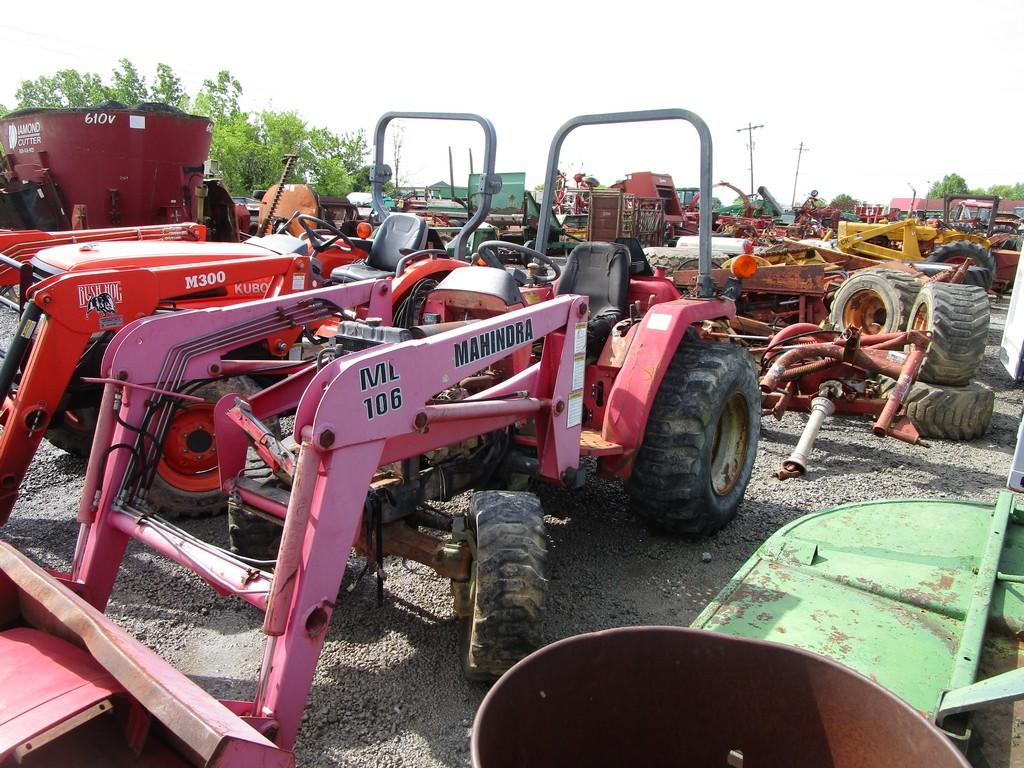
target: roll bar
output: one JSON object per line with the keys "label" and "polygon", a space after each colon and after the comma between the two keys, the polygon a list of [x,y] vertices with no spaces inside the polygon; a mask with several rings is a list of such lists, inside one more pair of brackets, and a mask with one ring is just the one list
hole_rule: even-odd
{"label": "roll bar", "polygon": [[660,110],[634,111],[576,116],[564,123],[556,133],[551,143],[547,162],[543,197],[538,222],[538,243],[546,243],[553,209],[553,200],[559,156],[564,140],[569,133],[581,126],[621,123],[678,120],[689,122],[696,129],[700,142],[700,176],[699,181],[700,199],[710,203],[699,207],[699,275],[697,281],[698,296],[702,298],[712,298],[715,286],[710,275],[711,265],[711,205],[712,141],[710,132],[704,120],[693,112],[682,109],[662,109]]}
{"label": "roll bar", "polygon": [[383,201],[383,185],[392,179],[393,171],[384,161],[384,140],[387,126],[396,119],[442,120],[475,122],[480,125],[484,133],[484,147],[483,168],[479,178],[479,205],[470,218],[457,234],[453,242],[454,257],[460,259],[466,259],[467,244],[471,235],[485,219],[491,208],[492,196],[501,191],[502,181],[495,173],[496,143],[496,132],[490,120],[479,115],[470,113],[418,112],[387,112],[378,119],[374,135],[374,163],[370,172],[373,206],[383,221],[390,213]]}

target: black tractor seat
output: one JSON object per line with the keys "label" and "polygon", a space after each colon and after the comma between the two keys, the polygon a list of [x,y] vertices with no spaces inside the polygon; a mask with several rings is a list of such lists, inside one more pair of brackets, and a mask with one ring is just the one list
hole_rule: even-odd
{"label": "black tractor seat", "polygon": [[428,241],[428,229],[426,221],[414,215],[396,213],[387,217],[378,229],[372,241],[367,259],[338,267],[332,271],[330,276],[333,281],[343,283],[369,279],[380,279],[395,275],[400,262],[408,255],[425,249]]}
{"label": "black tractor seat", "polygon": [[631,258],[628,248],[624,244],[612,243],[583,242],[570,253],[557,287],[557,295],[573,294],[586,296],[589,300],[589,318],[587,326],[587,357],[591,360],[597,359],[611,330],[624,316],[627,309]]}

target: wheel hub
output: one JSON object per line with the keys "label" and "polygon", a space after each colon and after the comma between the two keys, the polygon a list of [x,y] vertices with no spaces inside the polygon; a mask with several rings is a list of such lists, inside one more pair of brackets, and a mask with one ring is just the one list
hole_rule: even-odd
{"label": "wheel hub", "polygon": [[736,485],[740,478],[750,436],[748,428],[748,403],[741,393],[735,392],[726,402],[719,417],[711,450],[711,459],[710,480],[713,492],[719,496],[728,495]]}

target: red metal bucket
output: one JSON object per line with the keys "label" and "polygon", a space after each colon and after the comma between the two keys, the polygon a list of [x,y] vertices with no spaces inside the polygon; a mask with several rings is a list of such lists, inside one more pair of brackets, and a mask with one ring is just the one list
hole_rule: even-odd
{"label": "red metal bucket", "polygon": [[969,764],[944,735],[911,707],[870,680],[824,657],[782,645],[675,627],[635,627],[575,636],[545,647],[510,669],[487,694],[477,715],[472,734],[472,764],[477,768],[596,766],[657,766],[775,768],[965,768]]}

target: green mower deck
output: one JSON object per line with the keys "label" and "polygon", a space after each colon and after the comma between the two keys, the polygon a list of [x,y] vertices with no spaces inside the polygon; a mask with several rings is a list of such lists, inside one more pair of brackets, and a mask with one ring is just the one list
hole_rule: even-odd
{"label": "green mower deck", "polygon": [[[1024,504],[1005,491],[994,505],[978,502],[919,500],[878,501],[852,504],[805,516],[781,529],[765,542],[691,626],[748,638],[769,640],[809,650],[846,664],[892,691],[945,729],[956,740],[966,743],[970,725],[981,734],[985,755],[974,760],[981,765],[1024,765],[1024,746],[1020,742],[1024,712],[1019,705],[987,706],[1024,697],[1021,633],[1024,629]],[[982,706],[986,709],[968,723],[969,712]]]}

